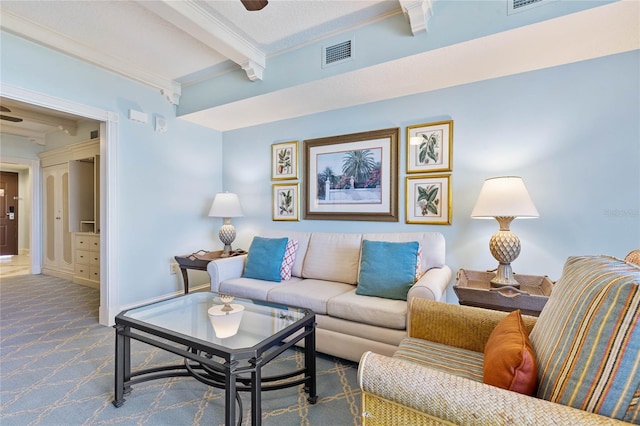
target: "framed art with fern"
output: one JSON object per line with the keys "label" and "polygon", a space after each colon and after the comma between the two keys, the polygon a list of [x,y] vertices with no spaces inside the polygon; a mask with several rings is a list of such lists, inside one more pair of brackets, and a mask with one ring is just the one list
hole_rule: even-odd
{"label": "framed art with fern", "polygon": [[453,120],[421,124],[410,126],[407,127],[407,173],[423,173],[452,171],[453,121]]}
{"label": "framed art with fern", "polygon": [[272,180],[281,180],[298,179],[298,141],[293,141],[291,142],[272,144],[272,167],[271,176]]}
{"label": "framed art with fern", "polygon": [[406,177],[406,223],[411,224],[420,224],[451,225],[452,202],[451,195],[451,175],[430,175],[428,176],[410,176]]}
{"label": "framed art with fern", "polygon": [[273,189],[272,202],[273,206],[272,219],[274,221],[299,221],[299,188],[298,183],[291,183],[289,184],[273,184]]}

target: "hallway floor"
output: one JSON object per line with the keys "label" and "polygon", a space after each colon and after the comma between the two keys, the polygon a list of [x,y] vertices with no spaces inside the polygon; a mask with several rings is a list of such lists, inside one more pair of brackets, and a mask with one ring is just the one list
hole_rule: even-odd
{"label": "hallway floor", "polygon": [[0,278],[22,275],[26,275],[30,274],[30,255],[15,255],[13,256],[9,255],[7,256],[0,256]]}

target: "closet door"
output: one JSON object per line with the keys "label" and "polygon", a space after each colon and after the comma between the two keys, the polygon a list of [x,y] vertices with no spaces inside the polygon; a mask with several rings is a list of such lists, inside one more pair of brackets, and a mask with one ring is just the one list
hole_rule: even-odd
{"label": "closet door", "polygon": [[72,236],[69,230],[69,172],[67,163],[43,168],[43,244],[43,266],[49,273],[67,278],[66,273],[72,274],[74,270],[72,246]]}

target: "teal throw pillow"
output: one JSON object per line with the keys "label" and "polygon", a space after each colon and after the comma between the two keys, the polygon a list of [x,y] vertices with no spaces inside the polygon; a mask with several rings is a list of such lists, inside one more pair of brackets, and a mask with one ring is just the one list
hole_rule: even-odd
{"label": "teal throw pillow", "polygon": [[254,237],[249,249],[243,277],[277,282],[281,282],[281,268],[288,240],[288,238],[272,238]]}
{"label": "teal throw pillow", "polygon": [[359,276],[355,294],[361,295],[374,296],[391,299],[406,300],[408,291],[415,282],[416,276],[416,263],[419,247],[419,242],[386,242],[363,240]]}

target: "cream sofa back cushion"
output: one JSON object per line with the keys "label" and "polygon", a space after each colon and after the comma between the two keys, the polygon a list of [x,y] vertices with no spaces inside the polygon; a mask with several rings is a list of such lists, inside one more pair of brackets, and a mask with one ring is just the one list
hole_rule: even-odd
{"label": "cream sofa back cushion", "polygon": [[355,285],[357,280],[360,258],[360,251],[362,234],[338,233],[320,233],[314,232],[311,237],[305,258],[302,274],[303,278],[308,278],[340,282]]}
{"label": "cream sofa back cushion", "polygon": [[422,266],[421,273],[433,268],[442,268],[445,264],[445,240],[443,235],[438,232],[408,232],[404,233],[367,233],[363,234],[362,239],[372,241],[399,242],[410,242],[415,241],[419,242],[422,248]]}

